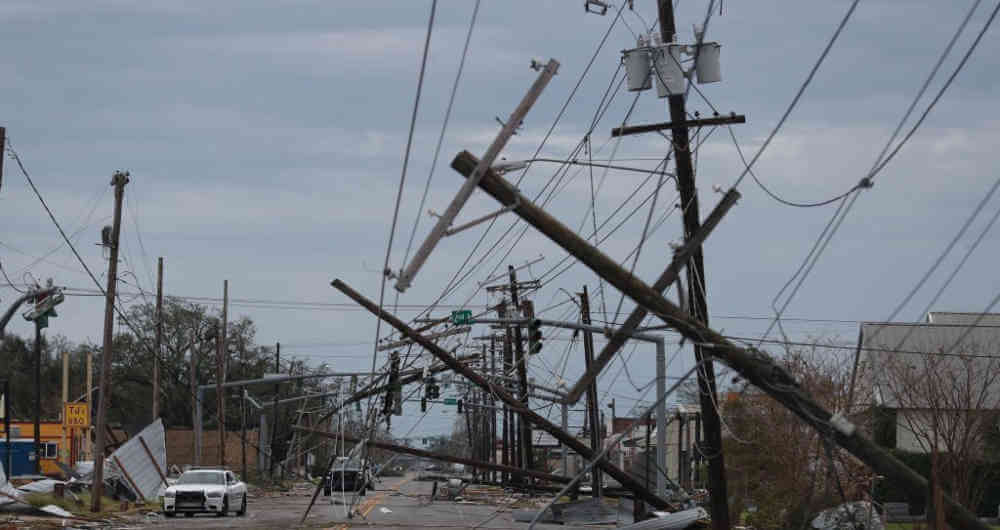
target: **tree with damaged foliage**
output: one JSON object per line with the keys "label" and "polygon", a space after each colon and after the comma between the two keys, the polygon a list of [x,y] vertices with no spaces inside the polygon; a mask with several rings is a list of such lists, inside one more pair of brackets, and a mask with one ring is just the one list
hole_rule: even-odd
{"label": "tree with damaged foliage", "polygon": [[[729,393],[722,401],[724,448],[732,496],[731,508],[734,521],[744,513],[746,522],[758,529],[798,528],[820,510],[856,498],[863,493],[866,477],[870,474],[860,462],[848,457],[832,443],[825,443],[817,433],[786,408],[755,387],[744,385],[741,391]],[[846,402],[850,359],[842,350],[824,348],[820,341],[812,346],[787,350],[781,362],[786,370],[796,378],[804,389],[827,408],[841,410]]]}

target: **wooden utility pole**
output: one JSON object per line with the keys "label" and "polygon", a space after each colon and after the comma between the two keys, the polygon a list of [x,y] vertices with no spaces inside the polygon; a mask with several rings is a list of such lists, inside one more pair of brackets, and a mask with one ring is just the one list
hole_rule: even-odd
{"label": "wooden utility pole", "polygon": [[[246,405],[247,392],[245,388],[240,388],[240,401],[241,429],[241,471],[243,479],[247,480],[247,464],[246,451],[247,447],[246,428],[246,412],[245,403]],[[241,340],[240,349],[240,379],[245,380],[247,379],[245,371],[245,348]]]}
{"label": "wooden utility pole", "polygon": [[[517,457],[516,417],[510,408],[504,403],[504,419],[503,424],[504,438],[503,449],[504,457],[503,464],[520,468],[520,461]],[[503,358],[501,374],[501,385],[506,389],[511,389],[506,376],[512,372],[514,367],[510,326],[506,326],[504,330]],[[501,320],[506,319],[506,302],[504,301],[497,306],[498,315]],[[505,473],[504,480],[505,484],[511,479],[511,475]]]}
{"label": "wooden utility pole", "polygon": [[[522,340],[521,326],[514,326],[513,331],[517,370],[520,387],[520,398],[526,409],[529,407],[529,393],[527,375],[527,358]],[[521,466],[525,469],[533,469],[533,454],[531,438],[532,434],[532,427],[523,415],[520,418],[520,430],[521,442],[520,446],[521,456]],[[518,287],[515,268],[510,264],[508,268],[512,304],[515,317],[520,319],[521,311],[521,306],[518,296]]]}
{"label": "wooden utility pole", "polygon": [[226,441],[225,402],[223,390],[223,384],[225,380],[225,357],[227,356],[226,339],[228,296],[228,280],[224,280],[224,294],[221,320],[218,332],[216,336],[217,343],[216,364],[216,387],[218,418],[218,457],[220,466],[225,466],[225,449]]}
{"label": "wooden utility pole", "polygon": [[[927,480],[870,440],[852,423],[840,413],[831,413],[798,387],[798,383],[766,353],[757,349],[740,347],[663,297],[657,289],[644,283],[570,228],[534,204],[531,199],[520,194],[515,187],[492,171],[488,171],[478,185],[501,204],[511,207],[511,211],[580,261],[610,284],[690,341],[709,344],[714,357],[732,368],[748,382],[756,386],[796,415],[806,424],[852,454],[888,480],[895,481],[902,487],[917,491],[927,490]],[[955,527],[988,530],[986,525],[948,494],[941,493],[942,504],[947,507],[946,518]],[[456,156],[451,166],[463,176],[471,173],[478,162],[471,153],[464,151]],[[439,348],[434,352],[435,344],[423,338],[420,344],[443,360],[448,354]],[[398,329],[413,331],[382,312],[382,318]],[[377,306],[368,302],[358,302],[378,316]],[[605,465],[604,470],[613,476],[611,469],[620,471],[617,467]],[[730,189],[725,196],[736,198],[739,194]],[[341,289],[342,282],[335,281],[334,286]],[[638,491],[619,479],[625,487]]]}
{"label": "wooden utility pole", "polygon": [[[597,453],[601,450],[600,433],[599,408],[597,394],[597,382],[596,380],[587,388],[587,406],[588,420],[590,424],[590,441],[592,450]],[[589,370],[594,362],[594,348],[592,332],[584,329],[583,333],[584,341],[585,369]],[[581,317],[582,321],[585,325],[591,325],[588,287],[584,285],[583,292],[579,293]],[[601,496],[603,483],[599,468],[595,467],[592,472],[592,489],[593,495],[596,499]]]}
{"label": "wooden utility pole", "polygon": [[[93,404],[93,352],[88,349],[86,355],[86,389],[87,391],[86,400],[90,414],[93,415],[94,411]],[[93,460],[92,446],[93,422],[91,422],[91,426],[85,430],[85,453],[89,459]]]}
{"label": "wooden utility pole", "polygon": [[[279,384],[274,384],[274,394],[272,412],[269,447],[269,476],[273,478],[275,462],[275,442],[277,439],[276,435],[278,428],[278,404],[280,387]],[[276,342],[275,365],[275,373],[280,373],[280,342]]]}
{"label": "wooden utility pole", "polygon": [[[423,348],[453,370],[466,378],[472,383],[489,392],[531,423],[551,435],[587,460],[593,460],[596,455],[589,447],[536,412],[524,406],[522,402],[501,386],[488,380],[484,375],[466,366],[448,352],[432,341],[414,331],[401,320],[357,292],[338,279],[333,281],[331,285]],[[611,463],[605,458],[595,463],[623,486],[658,509],[676,509],[676,506],[647,489],[630,475]]]}
{"label": "wooden utility pole", "polygon": [[193,445],[192,450],[194,465],[201,465],[201,428],[199,424],[200,418],[196,412],[198,406],[195,401],[199,399],[197,390],[198,345],[200,338],[198,328],[198,323],[196,320],[192,329],[192,336],[189,350],[189,394],[192,400],[191,406],[192,420],[192,424],[195,435],[192,440]]}
{"label": "wooden utility pole", "polygon": [[[65,406],[69,398],[69,352],[63,351],[61,356],[62,358],[62,405],[60,413],[61,416],[65,414]],[[61,437],[61,442],[59,450],[59,459],[67,465],[71,465],[70,460],[70,451],[67,442],[67,435],[66,418],[63,416],[63,425]]]}
{"label": "wooden utility pole", "polygon": [[[699,396],[705,434],[705,449],[708,459],[708,486],[712,527],[717,530],[728,530],[730,526],[726,478],[722,448],[721,423],[715,404],[717,400],[716,384],[713,361],[706,359],[706,353],[699,341],[693,344],[696,362],[701,363],[698,373]],[[700,229],[700,214],[687,125],[683,122],[687,119],[684,93],[668,95],[669,112],[671,121],[676,124],[672,129],[673,146],[683,218],[685,243],[689,241]],[[698,247],[693,253],[687,268],[687,278],[692,316],[707,326],[709,324],[702,248]],[[662,42],[669,43],[674,41],[676,33],[672,0],[657,0]]]}
{"label": "wooden utility pole", "polygon": [[163,324],[162,320],[163,288],[163,257],[158,257],[157,280],[156,319],[156,337],[155,352],[153,362],[153,379],[152,390],[153,394],[152,407],[152,421],[155,421],[159,416],[159,410],[160,356],[162,353],[162,340]]}
{"label": "wooden utility pole", "polygon": [[106,438],[106,418],[112,392],[112,348],[115,298],[121,222],[121,212],[125,186],[129,181],[129,172],[115,171],[110,184],[115,187],[115,198],[114,217],[110,245],[109,271],[107,281],[103,336],[102,363],[99,379],[99,397],[96,416],[96,439],[95,443],[91,511],[100,513],[104,475],[104,457]]}
{"label": "wooden utility pole", "polygon": [[41,460],[44,455],[44,450],[41,442],[40,427],[41,405],[41,322],[41,318],[34,321],[35,327],[35,339],[34,348],[35,352],[34,371],[34,462],[34,470],[36,475],[41,475]]}

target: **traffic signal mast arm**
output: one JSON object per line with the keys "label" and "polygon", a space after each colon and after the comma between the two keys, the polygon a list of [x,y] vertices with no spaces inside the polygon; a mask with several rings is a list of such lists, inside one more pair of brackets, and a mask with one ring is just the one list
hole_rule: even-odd
{"label": "traffic signal mast arm", "polygon": [[[829,412],[801,389],[795,378],[763,351],[738,346],[688,314],[665,298],[657,291],[621,267],[612,259],[522,195],[512,185],[489,170],[479,182],[479,186],[503,205],[519,204],[513,211],[520,217],[580,261],[606,281],[689,340],[702,345],[708,354],[731,367],[743,377],[797,415],[807,424],[845,449],[877,472],[897,482],[901,487],[915,491],[926,491],[928,484],[926,479],[860,433],[843,415]],[[953,526],[987,530],[986,526],[950,495],[942,494],[948,520]],[[452,167],[464,175],[470,175],[477,161],[473,155],[463,151],[453,160]]]}
{"label": "traffic signal mast arm", "polygon": [[[0,339],[4,338],[4,330],[6,326],[21,305],[26,301],[39,298],[46,298],[54,294],[59,294],[60,288],[56,287],[50,287],[34,291],[30,291],[17,299],[0,318]],[[53,305],[57,305],[60,301]]]}

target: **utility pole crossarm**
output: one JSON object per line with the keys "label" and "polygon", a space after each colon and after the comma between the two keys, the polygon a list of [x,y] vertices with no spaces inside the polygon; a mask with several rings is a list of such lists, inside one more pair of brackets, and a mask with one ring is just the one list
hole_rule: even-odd
{"label": "utility pole crossarm", "polygon": [[400,292],[404,292],[411,284],[417,273],[436,246],[450,228],[456,217],[475,189],[478,181],[498,156],[510,138],[515,132],[541,93],[558,70],[559,64],[555,59],[550,59],[533,84],[509,118],[498,135],[488,149],[472,177],[464,183],[446,210],[438,219],[427,238],[414,255],[411,261],[401,273],[395,287]]}
{"label": "utility pole crossarm", "polygon": [[[717,332],[691,316],[623,268],[613,260],[518,192],[512,185],[490,171],[480,182],[480,187],[502,204],[513,204],[520,199],[520,204],[513,212],[576,258],[597,274],[692,342],[704,346],[707,354],[724,363],[798,416],[806,423],[838,444],[880,474],[898,482],[902,487],[916,491],[924,491],[928,488],[926,479],[865,437],[842,416],[832,414],[800,389],[795,379],[769,356],[760,350],[739,347]],[[984,529],[988,528],[950,495],[943,495],[950,523],[957,527]],[[463,175],[471,173],[477,159],[468,152],[461,152],[451,166]]]}
{"label": "utility pole crossarm", "polygon": [[731,114],[728,116],[718,116],[710,118],[702,118],[642,125],[618,127],[612,129],[611,136],[616,137],[659,131],[681,127],[696,127],[746,123],[746,117],[742,115]]}

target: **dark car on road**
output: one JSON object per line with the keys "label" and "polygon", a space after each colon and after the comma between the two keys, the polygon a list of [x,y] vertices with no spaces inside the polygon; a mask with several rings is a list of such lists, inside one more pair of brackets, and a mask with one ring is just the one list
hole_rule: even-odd
{"label": "dark car on road", "polygon": [[364,471],[356,467],[336,467],[325,477],[324,494],[328,496],[333,493],[344,492],[356,492],[360,495],[365,495],[366,490],[372,487],[365,479],[365,475]]}

